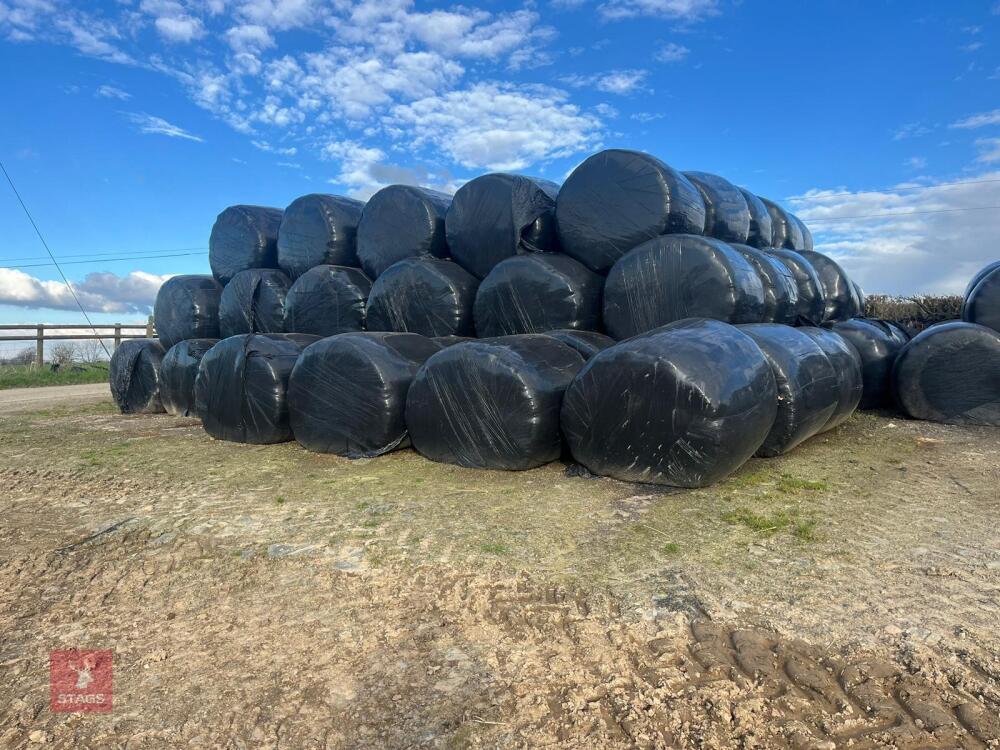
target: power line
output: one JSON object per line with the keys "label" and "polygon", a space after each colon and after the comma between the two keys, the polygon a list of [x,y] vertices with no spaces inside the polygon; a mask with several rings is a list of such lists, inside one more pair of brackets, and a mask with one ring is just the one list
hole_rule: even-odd
{"label": "power line", "polygon": [[[59,265],[18,191],[3,163],[0,159],[0,167],[24,212],[62,278],[84,317],[96,336],[97,330],[76,294],[76,293],[62,269]],[[98,339],[107,356],[111,359],[111,354],[103,340]],[[39,361],[38,366],[43,364]]]}
{"label": "power line", "polygon": [[[62,261],[62,265],[119,262],[138,260],[181,257],[192,256],[203,256],[207,254],[207,252],[200,252],[169,254],[159,254],[139,256],[124,256],[108,258],[97,258],[82,260],[78,260]],[[0,269],[17,269],[41,267],[48,267],[57,264],[53,262],[46,263],[22,264],[0,266]]]}
{"label": "power line", "polygon": [[980,206],[978,207],[965,207],[945,209],[913,211],[893,212],[885,212],[869,214],[863,214],[851,216],[808,219],[802,219],[805,223],[809,224],[842,221],[858,219],[907,216],[953,212],[984,210],[995,210],[1000,209],[1000,206]]}
{"label": "power line", "polygon": [[[930,190],[977,184],[1000,183],[1000,179],[987,179],[983,180],[962,180],[934,185],[920,185],[876,190],[846,191],[829,193],[823,192],[814,197],[822,198],[853,195],[891,194],[904,191],[919,190]],[[782,200],[808,200],[808,197],[801,195],[787,196]]]}
{"label": "power line", "polygon": [[[57,259],[62,260],[68,258],[99,258],[108,256],[117,257],[130,257],[126,251],[117,250],[115,251],[101,251],[95,250],[93,251],[80,253],[60,255]],[[205,247],[182,247],[178,248],[166,248],[147,252],[168,253],[183,253],[195,251],[200,251],[207,252],[209,248]],[[23,257],[6,258],[2,259],[9,262],[43,260],[48,256],[21,256]]]}

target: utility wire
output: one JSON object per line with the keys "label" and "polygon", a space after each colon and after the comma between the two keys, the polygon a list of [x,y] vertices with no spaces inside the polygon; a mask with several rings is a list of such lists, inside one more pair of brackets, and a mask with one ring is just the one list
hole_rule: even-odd
{"label": "utility wire", "polygon": [[832,222],[858,219],[907,216],[953,212],[984,210],[995,210],[1000,209],[1000,206],[979,206],[977,207],[963,207],[947,209],[894,212],[884,212],[869,214],[863,214],[851,216],[808,219],[803,219],[803,222],[809,224],[825,222]]}
{"label": "utility wire", "polygon": [[[170,254],[162,254],[139,256],[124,256],[108,258],[97,258],[82,260],[76,260],[62,261],[62,265],[102,263],[111,262],[120,262],[136,260],[182,257],[191,256],[203,256],[207,254],[207,252],[201,252]],[[56,265],[53,261],[46,263],[42,263],[11,265],[0,266],[0,269],[16,269],[42,267],[46,267]]]}
{"label": "utility wire", "polygon": [[[91,327],[94,333],[110,360],[111,354],[103,340],[99,338],[96,328],[90,319],[71,284],[59,265],[26,205],[20,195],[2,160],[0,160],[0,167],[24,212],[39,238],[41,242],[59,273],[87,322]],[[41,361],[37,365],[42,366]]]}
{"label": "utility wire", "polygon": [[[106,251],[94,250],[94,251],[56,256],[61,261],[68,258],[101,258],[109,256],[126,258],[131,256],[125,251]],[[198,251],[207,252],[209,248],[205,247],[181,247],[179,248],[165,248],[154,251],[151,250],[147,252],[168,253],[184,253]],[[5,261],[12,262],[44,260],[48,256],[25,256],[21,257],[4,258]]]}

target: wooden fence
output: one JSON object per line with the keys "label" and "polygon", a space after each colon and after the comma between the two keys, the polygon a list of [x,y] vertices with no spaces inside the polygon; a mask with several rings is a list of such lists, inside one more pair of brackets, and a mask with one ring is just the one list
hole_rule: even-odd
{"label": "wooden fence", "polygon": [[[146,323],[126,324],[117,323],[113,324],[81,325],[55,324],[0,324],[0,332],[34,330],[33,334],[7,335],[0,335],[0,342],[36,341],[35,365],[41,367],[44,361],[44,345],[46,341],[73,340],[113,340],[116,349],[124,339],[156,338],[153,321],[151,317]],[[63,331],[78,331],[82,332],[69,334]],[[108,333],[94,333],[95,329],[99,331],[108,331]],[[60,331],[60,333],[49,333],[47,336],[46,331]]]}

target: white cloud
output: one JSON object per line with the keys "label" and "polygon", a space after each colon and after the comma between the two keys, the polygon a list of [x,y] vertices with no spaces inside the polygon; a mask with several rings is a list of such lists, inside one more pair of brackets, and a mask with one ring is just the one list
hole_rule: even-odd
{"label": "white cloud", "polygon": [[[141,271],[133,271],[121,277],[109,272],[97,272],[88,274],[82,281],[73,283],[73,288],[85,310],[89,312],[148,314],[151,310],[159,287],[170,275],[159,276]],[[4,304],[34,309],[78,309],[76,301],[62,281],[42,280],[16,269],[0,269],[0,304]]]}
{"label": "white cloud", "polygon": [[592,87],[604,92],[620,95],[627,95],[641,88],[643,82],[647,75],[645,70],[639,69],[635,70],[616,70],[603,73],[588,75],[573,75],[562,77],[561,81],[575,88]]}
{"label": "white cloud", "polygon": [[910,157],[904,161],[904,166],[913,169],[924,169],[927,165],[927,159],[919,156],[913,156],[915,157]]}
{"label": "white cloud", "polygon": [[122,113],[138,127],[141,133],[164,135],[169,137],[180,138],[203,143],[203,138],[192,134],[180,127],[172,124],[162,118],[143,113]]}
{"label": "white cloud", "polygon": [[980,152],[976,161],[986,163],[992,163],[1000,161],[1000,138],[982,138],[974,141]]}
{"label": "white cloud", "polygon": [[646,123],[660,119],[666,116],[662,113],[637,112],[630,115],[630,119],[640,122]]}
{"label": "white cloud", "polygon": [[276,147],[265,141],[256,140],[252,140],[251,143],[254,147],[264,152],[273,153],[285,156],[296,156],[298,149],[295,147]]}
{"label": "white cloud", "polygon": [[155,26],[160,35],[169,41],[185,43],[201,37],[206,33],[200,20],[189,16],[182,15],[171,17],[160,17],[155,20]]}
{"label": "white cloud", "polygon": [[328,183],[346,186],[348,195],[365,200],[380,189],[391,184],[426,186],[450,194],[455,192],[465,181],[456,179],[446,172],[434,172],[422,167],[406,167],[386,162],[386,155],[381,149],[365,147],[353,140],[327,142],[323,150],[324,158],[340,163],[341,172]]}
{"label": "white cloud", "polygon": [[609,0],[599,6],[599,10],[604,17],[612,20],[640,16],[658,17],[689,22],[693,22],[718,13],[718,0]]}
{"label": "white cloud", "polygon": [[690,51],[686,46],[671,42],[661,46],[655,55],[657,61],[669,63],[682,61],[687,57]]}
{"label": "white cloud", "polygon": [[1000,124],[1000,109],[991,110],[993,111],[976,114],[950,124],[948,127],[962,129],[972,129],[987,126]]}
{"label": "white cloud", "polygon": [[131,94],[113,86],[109,85],[101,85],[96,91],[96,96],[103,98],[109,98],[118,99],[124,101],[131,98]]}
{"label": "white cloud", "polygon": [[273,47],[276,43],[266,27],[255,24],[243,24],[230,28],[226,33],[226,40],[233,49],[238,52],[257,51]]}
{"label": "white cloud", "polygon": [[236,4],[236,15],[252,23],[275,29],[286,30],[301,27],[319,18],[321,3],[314,0],[246,0]]}
{"label": "white cloud", "polygon": [[893,140],[899,141],[904,139],[921,137],[931,132],[930,128],[918,122],[903,124],[893,135]]}

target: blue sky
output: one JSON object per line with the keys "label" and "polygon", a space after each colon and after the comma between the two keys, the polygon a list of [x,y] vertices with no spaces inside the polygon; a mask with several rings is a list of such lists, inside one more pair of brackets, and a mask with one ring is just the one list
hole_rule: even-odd
{"label": "blue sky", "polygon": [[[559,0],[523,3],[481,2],[458,5],[397,0],[144,0],[79,4],[50,0],[0,0],[0,77],[6,101],[0,124],[0,157],[96,321],[142,320],[159,283],[169,274],[207,272],[207,238],[216,213],[233,202],[283,206],[305,192],[332,192],[365,197],[386,183],[409,182],[453,190],[465,180],[489,170],[519,171],[560,180],[588,154],[603,147],[646,149],[678,168],[716,172],[798,212],[812,227],[819,247],[837,257],[869,292],[959,292],[974,269],[999,256],[1000,161],[1000,5],[989,2],[781,2],[709,0]],[[0,220],[5,236],[0,273],[0,322],[78,322],[80,317],[59,285],[39,243],[6,184],[0,184]],[[114,256],[179,255],[119,261]]]}

